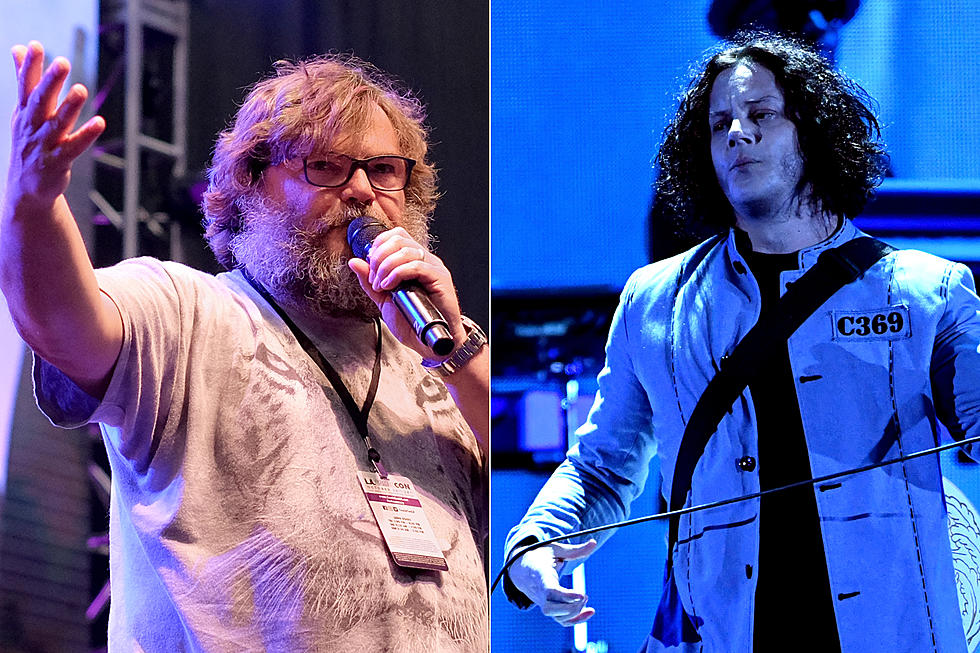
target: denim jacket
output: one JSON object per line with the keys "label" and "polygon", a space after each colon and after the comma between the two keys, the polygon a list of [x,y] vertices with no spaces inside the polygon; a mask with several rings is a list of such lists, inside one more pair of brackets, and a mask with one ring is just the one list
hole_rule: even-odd
{"label": "denim jacket", "polygon": [[[893,252],[815,311],[789,339],[788,348],[813,478],[895,458],[937,445],[942,424],[956,440],[980,433],[980,303],[968,268],[915,250]],[[640,268],[627,282],[611,327],[597,397],[576,444],[507,539],[507,553],[528,536],[543,539],[628,518],[630,502],[643,491],[651,458],[659,455],[662,493],[669,497],[675,460],[687,419],[719,364],[758,320],[761,291],[729,232],[674,258]],[[815,485],[814,489],[838,628],[843,651],[965,651],[938,456],[927,456]],[[757,498],[683,516],[664,593],[647,651],[751,652],[758,560],[759,502]],[[687,505],[697,505],[759,492],[759,472],[768,462],[759,456],[752,395],[747,388],[721,422],[695,469]],[[781,288],[805,274],[824,250],[865,234],[847,220],[828,240],[799,252],[799,269],[782,273]]]}

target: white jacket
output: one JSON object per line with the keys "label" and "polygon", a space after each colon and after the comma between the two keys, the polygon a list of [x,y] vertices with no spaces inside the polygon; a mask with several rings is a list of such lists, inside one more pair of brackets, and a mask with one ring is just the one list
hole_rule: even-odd
{"label": "white jacket", "polygon": [[[790,339],[788,349],[814,478],[912,453],[938,444],[941,420],[955,439],[980,434],[980,303],[967,267],[916,251],[896,251],[881,260],[858,281],[843,288],[811,315]],[[507,536],[507,554],[528,535],[542,539],[627,518],[631,501],[643,490],[651,457],[659,454],[662,491],[669,498],[675,460],[686,421],[723,356],[729,354],[759,318],[760,290],[730,235],[713,239],[681,255],[639,269],[628,281],[612,324],[598,394],[579,439],[517,527]],[[929,456],[873,470],[814,487],[842,651],[966,651],[966,644],[957,599],[938,456]],[[759,499],[683,516],[673,556],[678,603],[662,602],[658,616],[670,632],[647,642],[648,651],[664,650],[676,638],[674,651],[751,652],[754,602],[758,561]],[[758,469],[768,463],[758,455],[754,408],[750,392],[745,390],[710,440],[694,472],[688,506],[759,492]],[[824,250],[865,234],[847,221],[827,240],[799,253],[799,269],[782,273],[781,288],[811,268]],[[747,455],[758,461],[758,466],[737,464]]]}

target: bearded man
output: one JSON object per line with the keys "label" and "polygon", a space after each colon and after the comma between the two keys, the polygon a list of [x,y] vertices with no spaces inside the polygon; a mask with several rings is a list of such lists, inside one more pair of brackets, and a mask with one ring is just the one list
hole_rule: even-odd
{"label": "bearded man", "polygon": [[[213,277],[181,265],[144,258],[93,271],[64,194],[72,163],[105,129],[98,116],[75,128],[87,91],[77,84],[57,103],[70,64],[60,57],[43,71],[43,48],[34,42],[13,49],[20,91],[13,118],[12,158],[0,233],[0,284],[20,333],[35,353],[34,371],[38,404],[55,424],[69,427],[99,421],[113,472],[110,517],[110,650],[485,651],[487,644],[487,601],[483,554],[487,529],[485,476],[489,370],[485,337],[476,325],[461,316],[450,273],[428,249],[427,223],[437,196],[420,103],[369,65],[349,58],[323,57],[277,67],[277,73],[253,87],[232,125],[217,141],[204,208],[207,241],[228,272]],[[447,322],[455,347],[448,356],[434,356],[394,307],[391,290],[408,281],[420,285]],[[367,260],[353,259],[345,238],[348,224],[365,215],[388,229],[371,241]]]}

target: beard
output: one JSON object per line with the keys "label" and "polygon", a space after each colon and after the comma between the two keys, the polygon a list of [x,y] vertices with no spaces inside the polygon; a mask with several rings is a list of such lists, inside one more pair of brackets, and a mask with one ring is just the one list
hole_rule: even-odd
{"label": "beard", "polygon": [[[340,211],[324,214],[307,227],[298,225],[297,212],[264,196],[243,199],[240,203],[244,229],[231,240],[230,249],[239,267],[244,267],[279,303],[317,318],[355,318],[370,320],[380,315],[378,308],[361,287],[356,276],[346,264],[352,255],[348,246],[337,252],[328,242],[328,232],[340,228],[345,229],[354,218],[367,214],[391,228],[389,221],[362,205],[345,205]],[[425,248],[429,249],[428,217],[413,206],[406,205],[402,215],[401,226]]]}

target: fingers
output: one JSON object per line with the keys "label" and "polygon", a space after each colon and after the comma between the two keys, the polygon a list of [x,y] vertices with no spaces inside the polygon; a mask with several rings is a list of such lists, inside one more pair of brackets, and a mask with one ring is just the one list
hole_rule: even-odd
{"label": "fingers", "polygon": [[587,557],[599,546],[595,538],[588,541],[578,545],[555,543],[551,545],[553,549],[556,561],[563,562],[566,560],[573,560]]}
{"label": "fingers", "polygon": [[10,50],[14,61],[15,69],[15,74],[19,75],[21,67],[23,64],[28,48],[23,45],[16,45]]}
{"label": "fingers", "polygon": [[557,585],[547,589],[543,596],[535,601],[544,615],[550,617],[563,626],[571,626],[586,621],[595,614],[595,609],[587,605],[588,596],[579,592]]}
{"label": "fingers", "polygon": [[66,158],[71,161],[75,159],[91,146],[104,131],[106,126],[104,119],[100,116],[95,116],[89,120],[75,132],[63,140],[61,144],[61,154]]}
{"label": "fingers", "polygon": [[18,70],[18,98],[20,107],[25,107],[32,92],[40,80],[44,54],[43,48],[39,42],[32,41],[26,47],[20,46],[13,51],[16,64],[19,53],[21,55]]}
{"label": "fingers", "polygon": [[56,57],[44,72],[44,50],[40,43],[32,41],[27,45],[16,45],[11,50],[18,80],[18,105],[11,118],[12,148],[21,167],[17,174],[22,189],[25,193],[48,197],[62,192],[66,186],[71,165],[105,130],[105,121],[100,117],[91,118],[76,130],[76,126],[88,96],[88,90],[81,84],[71,85],[59,106],[58,99],[71,70],[70,62],[63,57]]}
{"label": "fingers", "polygon": [[27,46],[17,45],[11,49],[18,80],[18,99],[20,108],[27,109],[26,115],[31,126],[36,130],[49,121],[53,121],[50,131],[59,139],[73,128],[87,97],[87,91],[83,85],[76,84],[69,90],[63,103],[58,107],[58,97],[70,72],[71,67],[69,61],[63,57],[56,57],[46,71],[42,74],[44,51],[40,43],[33,41]]}
{"label": "fingers", "polygon": [[45,49],[36,41],[32,41],[27,45],[15,45],[11,50],[17,72],[19,101],[21,117],[14,120],[28,130],[19,132],[25,136],[32,132],[46,151],[54,153],[59,157],[67,157],[69,163],[92,145],[105,129],[105,120],[98,116],[89,120],[76,131],[71,134],[88,98],[88,90],[81,84],[74,84],[68,90],[63,101],[58,106],[58,97],[71,70],[71,64],[63,57],[56,57],[42,76]]}
{"label": "fingers", "polygon": [[578,615],[569,619],[563,621],[559,621],[560,624],[567,627],[573,626],[579,623],[585,622],[595,614],[595,609],[590,607],[585,607]]}
{"label": "fingers", "polygon": [[379,260],[377,267],[373,272],[371,277],[373,286],[376,290],[392,290],[405,280],[417,280],[424,284],[429,283],[449,272],[444,272],[441,260],[421,247],[409,247],[399,248],[396,252],[381,259],[372,257],[372,261]]}
{"label": "fingers", "polygon": [[548,591],[543,602],[539,606],[543,614],[553,619],[563,626],[571,626],[585,621],[595,614],[595,610],[587,606],[588,596],[562,587]]}
{"label": "fingers", "polygon": [[368,263],[361,259],[352,257],[348,261],[348,266],[355,274],[361,287],[364,291],[379,307],[383,300],[383,295],[377,291],[374,290],[369,279],[370,273],[370,268]]}
{"label": "fingers", "polygon": [[28,108],[35,107],[31,114],[31,121],[35,128],[51,118],[55,112],[58,97],[70,71],[70,63],[62,57],[58,57],[50,65],[33,91],[28,101]]}
{"label": "fingers", "polygon": [[88,94],[87,88],[80,84],[75,84],[68,91],[64,100],[55,113],[51,120],[52,126],[51,135],[58,139],[62,138],[72,130],[81,112]]}
{"label": "fingers", "polygon": [[378,307],[386,324],[398,340],[427,359],[434,353],[420,341],[413,325],[401,312],[393,298],[392,292],[404,282],[415,282],[422,286],[428,298],[446,321],[453,339],[458,343],[466,339],[466,333],[460,314],[458,301],[450,272],[438,257],[428,252],[400,226],[378,235],[371,245],[368,261],[351,258],[348,264],[357,277],[362,288]]}
{"label": "fingers", "polygon": [[586,621],[595,614],[595,610],[587,605],[588,598],[585,594],[560,586],[558,569],[565,559],[585,557],[595,549],[597,545],[593,539],[588,542],[580,545],[551,544],[528,552],[517,561],[508,572],[511,581],[539,607],[543,614],[552,618],[563,626],[570,626]]}
{"label": "fingers", "polygon": [[400,226],[383,233],[376,238],[371,247],[369,261],[371,271],[370,278],[374,290],[390,290],[407,280],[417,280],[424,284],[430,284],[443,279],[448,280],[449,274],[442,262],[437,256],[428,252]]}

